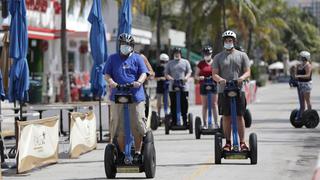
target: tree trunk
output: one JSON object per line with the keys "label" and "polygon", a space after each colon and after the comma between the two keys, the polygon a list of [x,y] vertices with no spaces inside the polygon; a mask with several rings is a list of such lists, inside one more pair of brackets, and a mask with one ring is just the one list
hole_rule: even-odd
{"label": "tree trunk", "polygon": [[157,0],[158,11],[157,12],[157,26],[156,33],[157,45],[156,54],[158,62],[160,61],[160,58],[159,58],[161,50],[161,32],[162,16],[162,11],[161,0]]}
{"label": "tree trunk", "polygon": [[188,15],[187,16],[187,29],[186,33],[187,39],[187,53],[186,57],[189,61],[190,59],[191,44],[192,42],[192,19],[191,4],[191,0],[187,0]]}
{"label": "tree trunk", "polygon": [[247,54],[250,59],[251,54],[252,42],[253,29],[251,26],[249,29],[249,36],[247,50]]}
{"label": "tree trunk", "polygon": [[226,13],[225,3],[224,0],[221,0],[220,2],[222,7],[222,11],[223,23],[223,31],[226,31],[227,30],[227,26]]}
{"label": "tree trunk", "polygon": [[219,21],[215,23],[218,25],[217,34],[215,35],[214,46],[214,54],[216,54],[222,51],[223,47],[222,36],[221,36],[223,31],[225,31],[227,27],[226,26],[226,20],[225,7],[224,0],[219,0],[218,3],[219,3],[219,7],[221,7],[220,16]]}
{"label": "tree trunk", "polygon": [[63,75],[62,73],[63,78],[63,82],[64,94],[63,101],[66,102],[70,102],[70,86],[68,62],[67,51],[67,39],[66,32],[67,34],[66,23],[66,0],[61,0],[61,23],[61,53],[62,63],[62,67]]}

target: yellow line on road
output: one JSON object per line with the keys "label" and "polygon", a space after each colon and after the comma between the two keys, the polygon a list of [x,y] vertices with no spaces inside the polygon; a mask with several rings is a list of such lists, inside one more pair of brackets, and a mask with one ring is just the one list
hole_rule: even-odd
{"label": "yellow line on road", "polygon": [[211,165],[208,163],[212,163],[213,161],[213,157],[210,157],[206,162],[206,164],[204,165],[202,165],[194,171],[191,175],[192,176],[187,177],[186,179],[190,180],[194,180],[198,177],[202,175],[209,169]]}

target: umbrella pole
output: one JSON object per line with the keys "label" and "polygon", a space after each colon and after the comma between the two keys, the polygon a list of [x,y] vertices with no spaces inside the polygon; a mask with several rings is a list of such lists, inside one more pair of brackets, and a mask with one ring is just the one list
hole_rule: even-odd
{"label": "umbrella pole", "polygon": [[101,108],[101,95],[99,98],[99,122],[100,126],[99,129],[100,133],[99,134],[100,138],[100,142],[102,142],[102,119],[101,115],[102,117]]}
{"label": "umbrella pole", "polygon": [[23,117],[22,108],[23,104],[20,102],[20,119],[22,122],[22,115]]}

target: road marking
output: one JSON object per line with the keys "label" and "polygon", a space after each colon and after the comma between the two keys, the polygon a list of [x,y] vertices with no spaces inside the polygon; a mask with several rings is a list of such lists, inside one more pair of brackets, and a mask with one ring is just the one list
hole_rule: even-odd
{"label": "road marking", "polygon": [[202,165],[193,172],[192,175],[185,179],[191,180],[195,180],[197,176],[198,177],[202,175],[210,168],[211,164],[208,164],[213,162],[213,157],[211,157],[206,161],[206,165]]}

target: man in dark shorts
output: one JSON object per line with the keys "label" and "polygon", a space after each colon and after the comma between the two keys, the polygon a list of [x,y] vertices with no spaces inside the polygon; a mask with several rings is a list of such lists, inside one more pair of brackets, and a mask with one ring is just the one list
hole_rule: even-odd
{"label": "man in dark shorts", "polygon": [[157,109],[158,117],[160,117],[161,113],[161,106],[164,93],[165,85],[166,80],[164,72],[166,63],[169,61],[169,57],[167,54],[163,53],[161,54],[160,55],[160,64],[156,67],[155,74],[155,78],[157,82],[156,92],[157,96]]}
{"label": "man in dark shorts", "polygon": [[[231,117],[230,102],[230,98],[226,97],[223,93],[226,82],[230,80],[237,80],[239,85],[242,85],[244,80],[250,77],[250,64],[249,59],[246,53],[235,49],[236,38],[236,34],[232,31],[225,31],[222,36],[225,50],[221,52],[214,57],[213,66],[213,77],[215,81],[219,83],[218,91],[219,95],[218,98],[219,110],[219,114],[223,116],[223,125],[224,131],[226,138],[226,144],[223,149],[227,151],[231,151]],[[245,127],[243,118],[246,108],[246,103],[245,94],[242,88],[240,96],[237,97],[237,116],[238,130],[240,142],[240,149],[243,151],[247,151],[248,149],[244,139],[245,131]]]}

